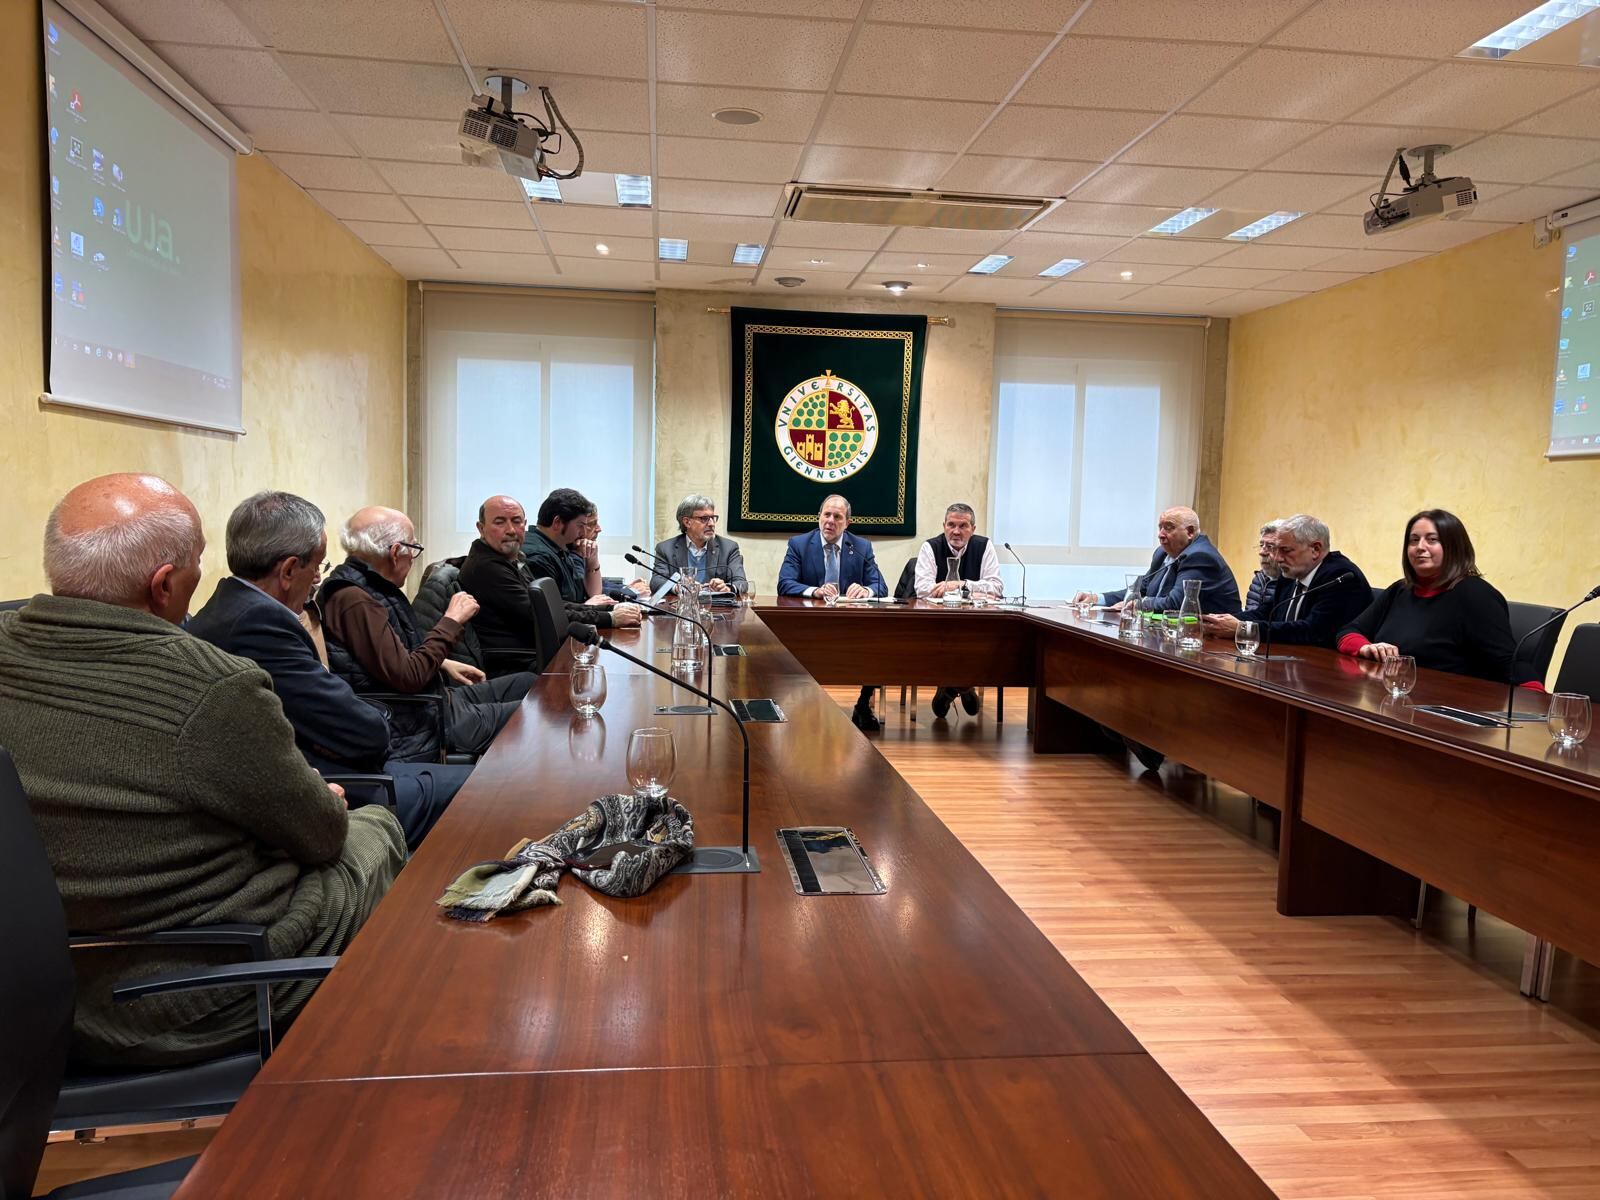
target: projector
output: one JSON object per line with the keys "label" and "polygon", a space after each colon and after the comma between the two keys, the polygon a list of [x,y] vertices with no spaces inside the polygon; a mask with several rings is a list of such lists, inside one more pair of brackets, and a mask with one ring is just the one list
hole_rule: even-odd
{"label": "projector", "polygon": [[[1449,151],[1449,146],[1429,145],[1407,151],[1403,148],[1396,151],[1383,186],[1370,211],[1362,216],[1365,235],[1372,236],[1410,226],[1433,218],[1457,219],[1466,214],[1478,201],[1473,180],[1464,176],[1439,179],[1433,172],[1433,157]],[[1423,157],[1425,170],[1414,185],[1404,159],[1405,153]],[[1397,167],[1407,186],[1394,196],[1387,195],[1387,187]]]}
{"label": "projector", "polygon": [[[513,97],[529,90],[526,82],[497,74],[484,80],[487,87],[498,86],[502,94],[498,100],[487,92],[475,95],[459,121],[458,138],[463,164],[482,166],[537,183],[541,178],[571,179],[582,173],[583,150],[576,136],[561,115],[548,88],[539,88],[550,120],[548,127],[532,116],[514,111]],[[546,162],[546,142],[556,143],[547,153],[561,153],[561,134],[554,132],[558,122],[571,139],[578,152],[577,166],[566,174],[551,169]]]}

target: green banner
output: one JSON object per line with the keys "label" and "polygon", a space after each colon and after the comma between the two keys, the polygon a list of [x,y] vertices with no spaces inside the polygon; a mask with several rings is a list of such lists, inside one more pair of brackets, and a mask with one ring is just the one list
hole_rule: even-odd
{"label": "green banner", "polygon": [[853,527],[865,535],[909,536],[915,533],[916,454],[927,318],[740,308],[731,309],[733,415],[728,532],[799,531],[814,525],[823,498],[837,492],[851,501]]}

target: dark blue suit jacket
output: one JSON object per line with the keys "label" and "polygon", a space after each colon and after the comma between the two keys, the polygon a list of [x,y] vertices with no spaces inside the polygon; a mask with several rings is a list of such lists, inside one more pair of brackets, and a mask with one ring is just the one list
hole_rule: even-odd
{"label": "dark blue suit jacket", "polygon": [[348,683],[328,671],[319,661],[311,636],[285,605],[235,577],[221,579],[211,600],[186,624],[189,632],[232,654],[252,660],[268,673],[295,732],[297,744],[312,767],[327,772],[349,771],[382,772],[388,753],[390,730],[384,712],[358,698]]}
{"label": "dark blue suit jacket", "polygon": [[[1180,608],[1183,597],[1183,580],[1201,579],[1200,601],[1202,613],[1236,613],[1240,607],[1240,598],[1235,578],[1220,553],[1206,535],[1198,534],[1170,565],[1165,563],[1166,553],[1158,548],[1153,555],[1150,569],[1139,581],[1142,610],[1161,612]],[[1124,589],[1104,594],[1104,604],[1116,604],[1124,598]]]}
{"label": "dark blue suit jacket", "polygon": [[1306,596],[1301,605],[1298,620],[1286,620],[1296,583],[1287,577],[1278,579],[1255,609],[1238,614],[1243,618],[1265,623],[1275,610],[1279,618],[1272,621],[1271,637],[1274,643],[1285,645],[1317,645],[1334,648],[1339,631],[1362,613],[1373,602],[1371,589],[1361,569],[1340,552],[1330,551],[1324,558],[1311,582],[1313,588],[1331,581],[1346,573],[1353,575],[1349,581]]}
{"label": "dark blue suit jacket", "polygon": [[[778,595],[783,596],[803,595],[807,587],[822,586],[826,571],[823,553],[823,541],[820,530],[814,529],[790,539],[778,578]],[[871,543],[846,531],[841,536],[839,591],[842,596],[852,584],[859,583],[868,588],[874,596],[885,596],[888,590],[876,563]]]}

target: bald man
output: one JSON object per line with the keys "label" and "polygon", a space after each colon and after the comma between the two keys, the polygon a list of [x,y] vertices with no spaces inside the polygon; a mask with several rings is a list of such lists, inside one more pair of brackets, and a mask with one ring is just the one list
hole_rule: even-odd
{"label": "bald man", "polygon": [[441,697],[446,708],[443,732],[426,705],[394,706],[390,748],[391,756],[405,761],[433,761],[442,749],[459,754],[481,755],[508,721],[535,680],[531,673],[520,672],[488,680],[480,669],[446,657],[480,608],[475,598],[465,590],[453,594],[440,621],[425,631],[402,588],[425,547],[416,542],[414,525],[404,512],[372,505],[353,514],[340,529],[340,544],[348,558],[330,573],[318,592],[330,668],[360,693],[388,692]]}
{"label": "bald man", "polygon": [[[332,955],[343,949],[392,882],[406,855],[401,827],[381,805],[348,811],[342,796],[306,763],[266,672],[179,629],[200,579],[204,538],[194,505],[171,485],[151,475],[113,475],[91,480],[68,493],[51,514],[45,529],[44,566],[52,591],[0,616],[0,741],[12,753],[50,859],[72,934],[127,934],[233,922],[263,925],[275,956]],[[88,954],[80,959],[73,1056],[86,1063],[109,1067],[176,1064],[255,1046],[255,999],[249,990],[177,994],[114,1005],[109,988],[119,979],[207,963],[207,952],[164,947]],[[313,985],[298,984],[273,991],[274,1017],[281,1022],[303,1005]]]}
{"label": "bald man", "polygon": [[[1138,581],[1140,610],[1160,612],[1179,609],[1183,598],[1185,580],[1201,580],[1200,599],[1202,612],[1234,612],[1239,610],[1239,592],[1232,572],[1213,543],[1201,530],[1198,515],[1189,507],[1177,506],[1165,510],[1158,519],[1157,534],[1159,548],[1152,557],[1150,568]],[[1102,593],[1084,592],[1078,594],[1077,601],[1106,605],[1120,610],[1125,600],[1125,589]]]}

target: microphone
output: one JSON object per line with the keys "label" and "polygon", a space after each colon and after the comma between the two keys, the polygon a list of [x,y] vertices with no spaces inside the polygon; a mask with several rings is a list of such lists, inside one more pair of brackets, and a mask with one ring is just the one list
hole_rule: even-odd
{"label": "microphone", "polygon": [[1022,570],[1022,586],[1020,599],[1022,607],[1026,608],[1027,604],[1026,587],[1026,566],[1022,559],[1014,550],[1009,542],[1005,542],[1001,544],[1015,558]]}
{"label": "microphone", "polygon": [[[634,601],[637,606],[658,615],[676,619],[692,625],[704,635],[707,643],[707,689],[712,688],[715,653],[711,649],[712,642],[711,629],[706,625],[684,614],[669,610],[644,601]],[[713,710],[707,706],[686,706],[678,711],[684,715],[712,715]]]}
{"label": "microphone", "polygon": [[[1270,661],[1271,635],[1272,623],[1278,610],[1295,599],[1292,589],[1290,595],[1275,603],[1269,611],[1269,615],[1263,629],[1265,643],[1264,660]],[[1302,599],[1327,588],[1348,582],[1355,578],[1354,572],[1346,571],[1305,590]]]}
{"label": "microphone", "polygon": [[1506,717],[1508,724],[1514,725],[1514,705],[1517,685],[1515,679],[1517,655],[1529,638],[1554,623],[1559,621],[1579,607],[1600,597],[1600,586],[1595,586],[1576,603],[1529,630],[1515,645],[1508,670],[1508,695]]}
{"label": "microphone", "polygon": [[737,851],[730,847],[696,847],[689,864],[681,865],[676,871],[692,873],[754,873],[760,871],[759,862],[749,846],[750,778],[750,744],[744,723],[729,705],[711,694],[621,649],[608,640],[601,638],[593,624],[573,623],[568,626],[568,637],[583,644],[596,645],[693,694],[722,709],[738,727],[743,744],[741,843]]}
{"label": "microphone", "polygon": [[[683,576],[669,561],[645,550],[635,544],[631,549],[645,555],[666,568],[661,574],[665,575],[674,586],[681,582]],[[641,569],[646,569],[648,565],[637,559],[632,553],[624,554],[625,561]],[[660,567],[649,567],[653,575]]]}

